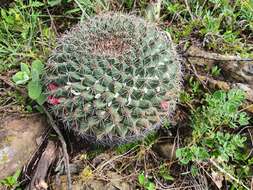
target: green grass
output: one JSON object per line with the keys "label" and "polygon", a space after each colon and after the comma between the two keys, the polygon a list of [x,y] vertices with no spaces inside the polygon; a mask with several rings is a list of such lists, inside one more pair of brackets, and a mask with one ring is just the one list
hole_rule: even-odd
{"label": "green grass", "polygon": [[20,177],[21,172],[22,171],[18,170],[11,176],[9,176],[4,179],[0,180],[0,189],[1,187],[11,189],[21,190],[19,181],[18,182],[19,175]]}
{"label": "green grass", "polygon": [[190,42],[194,40],[200,41],[206,49],[213,50],[222,53],[240,54],[243,56],[252,56],[253,38],[252,34],[253,30],[253,0],[237,0],[232,2],[229,0],[193,0],[188,3],[189,7],[187,8],[185,1],[181,1],[165,0],[164,9],[165,20],[169,21],[170,25],[166,28],[174,35],[172,35],[175,41],[185,40]]}
{"label": "green grass", "polygon": [[41,14],[40,7],[44,5],[36,1],[31,1],[27,6],[20,0],[14,3],[12,7],[4,9],[1,9],[0,20],[0,73],[3,73],[9,70],[17,67],[22,62],[29,63],[33,60],[38,59],[46,59],[46,58],[50,51],[54,47],[55,39],[55,35],[51,28],[44,23],[40,18]]}
{"label": "green grass", "polygon": [[29,0],[26,4],[21,0],[16,0],[8,6],[10,7],[1,8],[0,15],[0,73],[2,74],[13,69],[19,69],[20,63],[31,64],[35,59],[46,60],[52,49],[54,48],[56,40],[56,32],[53,30],[57,28],[61,33],[64,30],[68,29],[79,20],[83,20],[97,13],[104,11],[109,11],[111,8],[111,2],[102,0],[50,0],[45,3],[37,0]]}

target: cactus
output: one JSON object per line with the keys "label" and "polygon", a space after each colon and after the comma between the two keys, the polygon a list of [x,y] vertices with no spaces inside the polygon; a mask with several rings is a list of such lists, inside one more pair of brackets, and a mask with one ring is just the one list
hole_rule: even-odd
{"label": "cactus", "polygon": [[77,24],[74,28],[60,38],[57,46],[48,60],[47,65],[47,69],[44,78],[44,82],[49,103],[51,103],[50,110],[66,127],[73,130],[86,139],[109,145],[114,145],[139,139],[159,127],[164,118],[166,118],[173,112],[178,96],[180,88],[181,69],[179,61],[171,40],[168,34],[160,30],[155,26],[141,18],[135,16],[116,13],[108,13],[93,17],[82,23]]}

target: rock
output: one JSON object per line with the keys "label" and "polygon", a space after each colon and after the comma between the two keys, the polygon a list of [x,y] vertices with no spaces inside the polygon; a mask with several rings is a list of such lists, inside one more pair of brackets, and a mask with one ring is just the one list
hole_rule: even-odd
{"label": "rock", "polygon": [[253,71],[252,62],[238,61],[229,61],[227,62],[220,62],[219,67],[221,68],[226,79],[231,81],[234,82],[234,81],[238,82],[247,83],[252,85],[253,83]]}
{"label": "rock", "polygon": [[215,183],[219,190],[220,189],[222,188],[222,184],[224,180],[224,175],[221,173],[217,173],[219,172],[212,171],[212,174],[211,172],[213,182]]}
{"label": "rock", "polygon": [[35,151],[39,145],[36,143],[36,139],[40,138],[43,134],[47,127],[45,119],[39,116],[17,117],[14,118],[9,116],[4,118],[0,120],[0,171],[5,171],[0,173],[0,180],[8,176],[13,174],[17,169],[21,169],[24,166]]}
{"label": "rock", "polygon": [[111,155],[110,155],[106,153],[102,153],[100,154],[93,159],[92,161],[93,167],[96,167],[102,163],[102,162],[110,159]]}
{"label": "rock", "polygon": [[242,58],[237,56],[229,55],[224,55],[210,52],[206,51],[202,48],[193,45],[193,46],[189,47],[186,53],[188,59],[192,64],[202,66],[207,66],[207,68],[211,68],[212,66],[217,65],[222,69],[222,72],[226,80],[226,81],[233,82],[238,82],[245,83],[253,85],[253,63],[252,59],[246,58]]}
{"label": "rock", "polygon": [[177,159],[176,158],[176,153],[175,155],[176,149],[176,148],[174,144],[170,142],[162,142],[164,143],[159,143],[155,145],[154,146],[154,151],[158,153],[159,155],[160,156],[166,159],[173,160]]}
{"label": "rock", "polygon": [[251,85],[240,83],[236,83],[231,86],[234,88],[238,88],[242,90],[246,93],[246,97],[249,101],[253,102],[253,85]]}

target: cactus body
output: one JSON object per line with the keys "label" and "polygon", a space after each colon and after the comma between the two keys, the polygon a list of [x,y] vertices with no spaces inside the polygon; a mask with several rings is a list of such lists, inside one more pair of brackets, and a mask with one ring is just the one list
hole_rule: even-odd
{"label": "cactus body", "polygon": [[151,131],[158,128],[164,117],[168,117],[174,110],[180,88],[180,81],[181,73],[179,61],[170,39],[167,34],[163,32],[153,25],[138,17],[122,14],[110,13],[95,17],[77,25],[70,31],[58,40],[58,44],[47,63],[47,70],[44,77],[44,81],[49,100],[56,100],[57,103],[50,106],[50,110],[57,118],[61,120],[66,127],[75,131],[80,135],[91,140],[106,144],[113,145],[138,139],[144,136]]}

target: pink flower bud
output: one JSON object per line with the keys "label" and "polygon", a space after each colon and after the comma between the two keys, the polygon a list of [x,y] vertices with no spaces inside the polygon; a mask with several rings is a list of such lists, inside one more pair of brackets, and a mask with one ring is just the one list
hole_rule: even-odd
{"label": "pink flower bud", "polygon": [[169,102],[167,101],[162,101],[160,104],[161,109],[165,111],[167,111],[169,108]]}
{"label": "pink flower bud", "polygon": [[61,104],[60,103],[60,99],[50,96],[48,98],[48,102],[53,105]]}
{"label": "pink flower bud", "polygon": [[48,86],[48,88],[50,91],[55,90],[58,88],[57,84],[55,83],[50,83]]}

